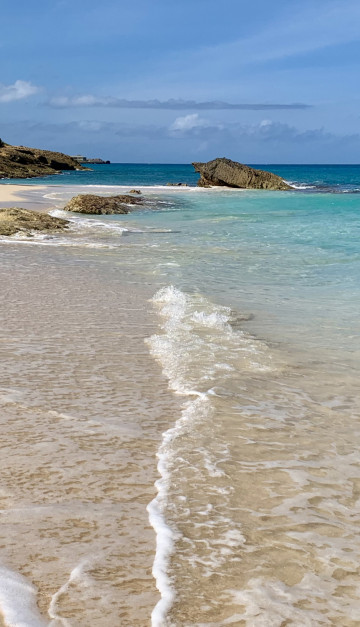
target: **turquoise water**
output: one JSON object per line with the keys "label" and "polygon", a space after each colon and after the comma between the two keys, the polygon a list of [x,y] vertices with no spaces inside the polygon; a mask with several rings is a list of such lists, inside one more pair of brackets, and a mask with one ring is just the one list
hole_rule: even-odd
{"label": "turquoise water", "polygon": [[[190,164],[110,164],[106,165],[93,165],[91,171],[79,172],[65,172],[61,174],[48,177],[32,179],[14,179],[10,181],[0,181],[0,183],[9,184],[87,185],[165,185],[169,182],[174,183],[182,182],[192,186],[196,185],[199,177]],[[253,164],[253,167],[272,171],[293,184],[301,186],[305,189],[313,187],[317,190],[338,192],[349,191],[360,192],[360,165],[289,165]]]}
{"label": "turquoise water", "polygon": [[[144,310],[151,309],[157,315],[158,331],[143,338],[150,355],[159,363],[173,393],[182,400],[178,415],[171,416],[158,451],[158,493],[147,509],[158,541],[153,571],[161,597],[153,612],[152,627],[228,624],[261,627],[340,625],[351,627],[360,624],[359,564],[360,482],[358,373],[360,366],[360,223],[359,166],[275,166],[270,168],[301,187],[287,193],[220,189],[145,187],[174,179],[195,183],[189,166],[111,166],[96,167],[93,173],[73,173],[54,178],[68,183],[37,192],[55,207],[54,214],[70,218],[61,209],[74,194],[89,190],[78,181],[92,180],[94,193],[111,194],[129,187],[144,185],[145,206],[127,215],[86,217],[73,214],[70,232],[62,236],[17,240],[20,245],[40,246],[38,255],[47,263],[46,247],[71,246],[68,263],[74,274],[89,262],[118,273],[129,272],[152,298],[141,303]],[[146,334],[135,311],[128,312],[137,334]],[[138,358],[128,352],[129,363]]]}
{"label": "turquoise water", "polygon": [[130,235],[134,242],[144,244],[140,254],[150,257],[146,262],[160,264],[161,271],[166,280],[187,292],[203,292],[213,300],[241,311],[256,312],[251,327],[267,335],[269,340],[327,350],[333,353],[339,348],[348,351],[348,358],[359,348],[358,306],[360,298],[360,197],[356,194],[306,193],[300,192],[278,193],[274,192],[185,190],[180,193],[175,192],[155,194],[149,209],[124,216],[101,218],[108,224],[130,225],[143,233]]}

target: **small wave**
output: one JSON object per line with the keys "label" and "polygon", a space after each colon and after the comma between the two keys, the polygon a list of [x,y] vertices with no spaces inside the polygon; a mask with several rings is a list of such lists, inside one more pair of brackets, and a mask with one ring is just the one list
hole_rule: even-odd
{"label": "small wave", "polygon": [[[213,413],[213,387],[219,378],[231,377],[236,368],[261,371],[270,368],[267,348],[240,330],[234,330],[231,325],[233,313],[228,307],[215,305],[200,295],[188,295],[170,285],[158,291],[152,300],[162,319],[162,333],[152,336],[146,340],[153,356],[159,361],[173,391],[187,399],[183,405],[180,417],[173,426],[162,435],[162,442],[157,454],[160,479],[156,482],[157,496],[148,506],[149,520],[156,533],[156,552],[153,568],[153,573],[161,598],[152,613],[152,627],[162,627],[167,624],[166,617],[173,604],[176,594],[168,574],[169,562],[180,534],[174,523],[168,524],[166,515],[173,469],[180,454],[176,444],[181,441],[181,436],[195,429],[197,424],[210,421]],[[206,450],[202,450],[204,465],[213,476],[218,476],[219,471]]]}
{"label": "small wave", "polygon": [[[64,211],[60,209],[54,209],[49,212],[51,216],[63,218],[67,220],[74,225],[83,229],[102,229],[114,231],[121,234],[130,230],[128,227],[121,226],[112,222],[106,222],[99,219],[89,218],[85,218],[73,215],[68,212]],[[142,232],[141,230],[135,229],[131,229],[135,232]]]}
{"label": "small wave", "polygon": [[4,625],[11,627],[39,627],[47,625],[41,617],[37,608],[36,601],[37,589],[21,575],[1,566],[0,569],[0,611],[4,620]]}
{"label": "small wave", "polygon": [[65,627],[71,627],[72,623],[58,613],[58,603],[60,598],[67,593],[70,587],[74,582],[79,582],[83,584],[81,585],[86,585],[87,582],[86,577],[86,570],[92,563],[88,560],[82,560],[71,572],[68,581],[52,596],[49,607],[48,613],[51,619],[55,620],[57,623],[61,623]]}
{"label": "small wave", "polygon": [[122,192],[126,190],[129,191],[130,188],[135,188],[141,191],[147,192],[152,191],[165,190],[170,193],[178,192],[182,193],[191,191],[192,192],[200,192],[204,191],[204,188],[197,187],[196,185],[190,185],[190,184],[182,186],[174,185],[175,186],[164,184],[151,184],[147,185],[134,183],[135,184],[122,185],[96,184],[76,185],[76,189],[81,191],[90,188],[95,188],[100,190],[107,189],[114,190],[118,190]]}
{"label": "small wave", "polygon": [[118,247],[112,244],[90,241],[83,241],[75,240],[73,241],[69,238],[64,238],[57,236],[35,233],[30,236],[19,233],[12,236],[0,237],[1,244],[13,244],[31,246],[38,246],[77,247],[95,249],[114,249]]}
{"label": "small wave", "polygon": [[290,182],[287,183],[290,185],[295,189],[300,189],[298,190],[307,189],[316,189],[316,185],[305,184],[298,184]]}
{"label": "small wave", "polygon": [[298,182],[286,181],[293,189],[301,191],[312,190],[318,193],[345,194],[356,194],[360,193],[359,187],[337,184],[333,184],[317,181],[311,184],[309,183],[302,183]]}

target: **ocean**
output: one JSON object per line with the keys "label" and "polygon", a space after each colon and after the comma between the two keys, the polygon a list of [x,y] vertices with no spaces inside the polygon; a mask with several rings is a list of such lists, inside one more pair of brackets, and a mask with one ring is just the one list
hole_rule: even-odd
{"label": "ocean", "polygon": [[[50,208],[52,214],[72,219],[69,232],[52,236],[16,237],[0,241],[0,281],[4,299],[0,343],[3,372],[0,397],[5,462],[0,472],[3,526],[0,530],[0,605],[5,625],[89,626],[216,627],[225,625],[269,627],[360,624],[360,480],[358,375],[360,362],[360,166],[260,166],[281,175],[295,187],[287,192],[195,188],[197,178],[190,165],[112,165],[35,180],[24,201]],[[145,206],[121,216],[70,216],[61,209],[75,193],[119,194],[133,187],[142,188]],[[167,182],[187,182],[188,187],[167,187]]]}
{"label": "ocean", "polygon": [[[162,186],[168,183],[185,183],[190,186],[196,186],[199,176],[190,164],[115,164],[91,165],[90,171],[66,172],[41,178],[31,179],[23,179],[1,180],[0,184],[59,185],[91,185]],[[360,191],[360,165],[296,165],[262,164],[249,164],[253,167],[273,172],[282,177],[293,185],[302,189],[308,189],[321,192],[326,191],[336,193]]]}

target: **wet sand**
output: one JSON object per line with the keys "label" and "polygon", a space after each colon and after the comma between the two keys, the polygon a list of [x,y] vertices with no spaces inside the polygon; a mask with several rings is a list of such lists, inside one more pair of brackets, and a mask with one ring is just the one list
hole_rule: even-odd
{"label": "wet sand", "polygon": [[[357,318],[343,297],[308,299],[304,324],[298,311],[281,324],[261,315],[260,301],[280,303],[271,274],[249,283],[250,300],[242,295],[237,308],[223,307],[205,296],[208,279],[224,284],[224,267],[231,286],[232,257],[219,247],[219,231],[209,219],[203,239],[204,215],[198,215],[199,225],[175,204],[165,220],[160,211],[93,220],[75,217],[65,237],[35,237],[0,242],[0,288],[4,302],[0,335],[0,357],[3,368],[0,396],[2,431],[0,562],[0,607],[10,624],[80,627],[91,625],[149,625],[153,608],[153,627],[233,624],[248,626],[358,625],[360,486],[359,427]],[[34,200],[37,194],[60,208],[76,188],[55,186],[23,192]],[[259,250],[240,238],[244,222],[236,240],[236,253],[245,255],[233,265],[236,279]],[[318,315],[327,301],[330,316],[338,313],[332,302],[342,304],[336,329]],[[298,254],[289,266],[298,273]],[[152,500],[149,511],[154,529],[150,527],[146,508]],[[22,607],[15,600],[26,590]],[[269,266],[278,275],[271,256]],[[185,292],[173,286],[182,282]],[[152,569],[162,597],[156,590]]]}
{"label": "wet sand", "polygon": [[45,187],[37,185],[16,185],[0,184],[0,207],[8,207],[19,206],[30,209],[35,209],[43,212],[45,205],[49,204],[40,196]]}
{"label": "wet sand", "polygon": [[[120,266],[115,254],[91,250],[20,246],[7,243],[0,248],[0,289],[2,296],[2,322],[0,334],[0,356],[3,374],[0,391],[2,446],[0,477],[2,524],[0,534],[0,566],[24,577],[35,586],[34,597],[42,619],[31,623],[31,607],[24,607],[26,624],[48,624],[50,618],[52,627],[69,626],[149,625],[151,612],[159,597],[151,571],[155,552],[155,534],[149,523],[146,507],[156,494],[154,483],[157,477],[156,454],[162,433],[169,425],[176,410],[176,402],[159,367],[150,356],[143,339],[157,330],[157,322],[149,300],[153,293],[152,284],[144,285],[130,270]],[[10,611],[20,618],[21,609],[11,606],[11,589],[5,595],[9,607],[2,603],[0,608],[9,621]],[[15,190],[5,188],[2,198],[14,199]]]}

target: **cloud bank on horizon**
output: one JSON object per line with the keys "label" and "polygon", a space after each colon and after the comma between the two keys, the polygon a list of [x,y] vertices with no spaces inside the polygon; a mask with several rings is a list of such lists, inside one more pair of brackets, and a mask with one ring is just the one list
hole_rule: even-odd
{"label": "cloud bank on horizon", "polygon": [[103,98],[88,94],[84,95],[71,97],[67,96],[60,96],[49,98],[48,105],[57,108],[88,107],[103,107],[129,109],[149,109],[172,110],[187,110],[191,109],[200,110],[252,110],[256,111],[267,110],[278,110],[305,109],[310,107],[311,105],[300,103],[292,103],[288,104],[284,103],[231,103],[220,101],[197,102],[193,100],[172,99],[161,101],[156,99],[150,100],[130,100],[122,98],[108,97]]}
{"label": "cloud bank on horizon", "polygon": [[[209,159],[220,154],[247,162],[358,162],[360,116],[358,112],[359,90],[356,79],[360,55],[360,5],[357,1],[321,0],[315,3],[305,0],[300,5],[277,0],[270,5],[264,0],[254,0],[253,6],[233,0],[223,0],[221,13],[213,0],[183,0],[180,7],[161,0],[154,5],[142,0],[135,0],[131,3],[89,0],[85,4],[61,0],[30,7],[28,2],[3,0],[1,53],[7,56],[0,77],[0,136],[10,143],[37,145],[73,153],[95,154],[116,161],[190,162],[194,158]],[[17,42],[22,42],[20,55]]]}

